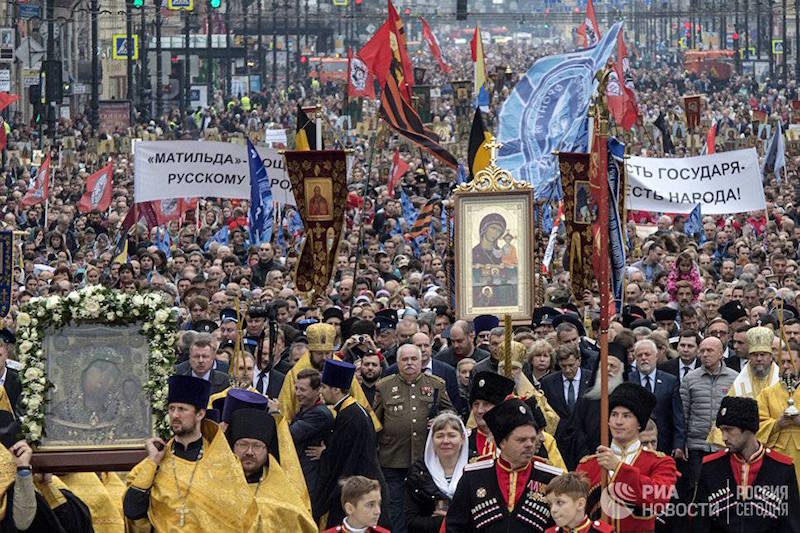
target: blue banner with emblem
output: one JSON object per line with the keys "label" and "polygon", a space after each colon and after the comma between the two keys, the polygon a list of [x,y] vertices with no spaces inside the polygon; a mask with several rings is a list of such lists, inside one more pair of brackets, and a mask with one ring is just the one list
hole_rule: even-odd
{"label": "blue banner with emblem", "polygon": [[14,240],[12,231],[2,231],[0,234],[0,317],[7,316],[11,308],[12,289],[14,277]]}
{"label": "blue banner with emblem", "polygon": [[569,53],[549,56],[537,60],[515,87],[500,111],[497,140],[503,144],[498,157],[498,166],[511,172],[515,179],[533,184],[536,199],[557,200],[562,196],[558,181],[558,161],[553,151],[570,152],[588,152],[588,133],[586,118],[591,96],[597,83],[594,79],[595,73],[605,65],[616,46],[617,37],[622,25],[615,23],[595,46]]}
{"label": "blue banner with emblem", "polygon": [[620,211],[621,202],[620,195],[624,193],[624,162],[625,144],[611,137],[608,141],[608,156],[607,161],[608,169],[609,203],[608,217],[611,282],[613,296],[617,311],[621,312],[623,295],[623,282],[626,260],[625,229],[622,219],[623,215]]}

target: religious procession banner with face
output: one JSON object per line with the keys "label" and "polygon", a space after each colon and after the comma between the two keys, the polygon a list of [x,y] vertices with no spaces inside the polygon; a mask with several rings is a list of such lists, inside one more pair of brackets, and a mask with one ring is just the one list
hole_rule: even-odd
{"label": "religious procession banner with face", "polygon": [[590,166],[590,155],[586,153],[570,153],[562,152],[558,154],[563,194],[563,200],[569,259],[569,269],[573,296],[577,299],[581,299],[585,290],[592,290],[594,279],[592,223],[596,220],[595,206],[592,201],[592,196],[589,172]]}
{"label": "religious procession banner with face", "polygon": [[35,446],[34,464],[69,471],[119,470],[129,468],[144,457],[144,440],[154,435],[167,437],[170,433],[167,411],[167,379],[173,370],[176,316],[158,293],[128,294],[98,286],[90,286],[64,295],[30,299],[17,316],[16,351],[20,358],[22,389],[19,408],[25,413],[20,426],[27,440]]}
{"label": "religious procession banner with face", "polygon": [[470,320],[480,314],[504,315],[510,314],[514,323],[531,323],[534,301],[534,243],[533,191],[529,184],[514,181],[510,174],[496,166],[493,153],[493,160],[486,169],[478,173],[473,181],[460,185],[455,192],[455,208],[454,227],[456,312],[459,319]]}
{"label": "religious procession banner with face", "polygon": [[288,151],[284,153],[286,161],[286,167],[292,187],[297,207],[306,231],[306,240],[297,266],[295,284],[300,291],[307,292],[314,290],[316,295],[325,295],[333,271],[333,267],[342,229],[347,191],[347,174],[346,153],[342,151]]}

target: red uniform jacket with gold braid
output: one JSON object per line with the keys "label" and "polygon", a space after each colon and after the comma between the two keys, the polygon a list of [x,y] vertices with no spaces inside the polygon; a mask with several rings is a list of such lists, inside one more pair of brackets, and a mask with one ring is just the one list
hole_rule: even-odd
{"label": "red uniform jacket with gold braid", "polygon": [[[609,486],[606,490],[606,497],[602,497],[603,509],[612,519],[612,527],[619,533],[633,533],[652,532],[655,528],[655,516],[652,511],[668,503],[673,491],[677,476],[677,471],[674,459],[662,453],[640,448],[631,465],[622,463],[609,480]],[[587,504],[591,516],[599,519],[601,498],[603,468],[598,464],[596,454],[582,459],[576,470],[587,475],[590,482],[590,492]]]}
{"label": "red uniform jacket with gold braid", "polygon": [[592,521],[591,519],[587,518],[585,522],[578,527],[573,529],[556,526],[547,529],[544,533],[614,533],[613,527],[606,523],[598,520]]}

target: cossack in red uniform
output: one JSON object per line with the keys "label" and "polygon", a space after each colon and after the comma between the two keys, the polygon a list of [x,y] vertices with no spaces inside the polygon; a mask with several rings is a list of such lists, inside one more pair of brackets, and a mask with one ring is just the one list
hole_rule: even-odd
{"label": "cossack in red uniform", "polygon": [[516,427],[528,425],[540,429],[529,405],[518,399],[509,399],[494,407],[484,417],[492,434],[501,445],[501,457],[468,464],[465,469],[449,507],[444,523],[447,533],[466,533],[478,531],[488,533],[542,533],[553,524],[548,504],[543,494],[545,485],[562,471],[537,457],[516,468],[503,457],[502,444]]}
{"label": "cossack in red uniform", "polygon": [[792,458],[767,448],[755,439],[759,426],[758,404],[754,399],[742,397],[725,397],[722,402],[716,421],[716,427],[736,427],[753,440],[748,443],[747,458],[726,448],[704,457],[693,505],[692,531],[699,533],[765,533],[800,532],[800,496]]}
{"label": "cossack in red uniform", "polygon": [[591,521],[588,517],[585,522],[576,528],[568,528],[556,526],[547,529],[545,533],[614,533],[613,527],[606,523],[598,520]]}
{"label": "cossack in red uniform", "polygon": [[[655,516],[651,511],[667,504],[670,500],[677,476],[676,465],[674,459],[659,452],[646,449],[637,441],[623,455],[623,462],[618,470],[609,475],[609,482],[603,502],[611,501],[613,509],[612,524],[618,533],[641,533],[655,531]],[[603,468],[597,463],[596,455],[583,458],[576,470],[587,475],[590,482],[590,492],[587,504],[591,517],[599,516],[602,487]],[[624,458],[627,454],[628,460]]]}

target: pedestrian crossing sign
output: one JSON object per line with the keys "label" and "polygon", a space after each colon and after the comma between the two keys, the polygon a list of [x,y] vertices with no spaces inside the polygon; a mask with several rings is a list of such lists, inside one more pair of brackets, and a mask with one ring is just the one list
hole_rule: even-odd
{"label": "pedestrian crossing sign", "polygon": [[138,39],[138,35],[135,34],[131,35],[131,47],[128,44],[127,34],[114,34],[112,37],[112,58],[115,60],[128,60],[129,49],[132,49],[131,60],[138,60],[139,44]]}
{"label": "pedestrian crossing sign", "polygon": [[168,0],[167,4],[168,10],[178,10],[193,11],[193,0]]}
{"label": "pedestrian crossing sign", "polygon": [[344,7],[348,6],[348,1],[350,0],[333,0],[333,5],[339,7]]}
{"label": "pedestrian crossing sign", "polygon": [[783,39],[773,39],[772,42],[772,53],[775,55],[783,54],[784,52],[784,44]]}

